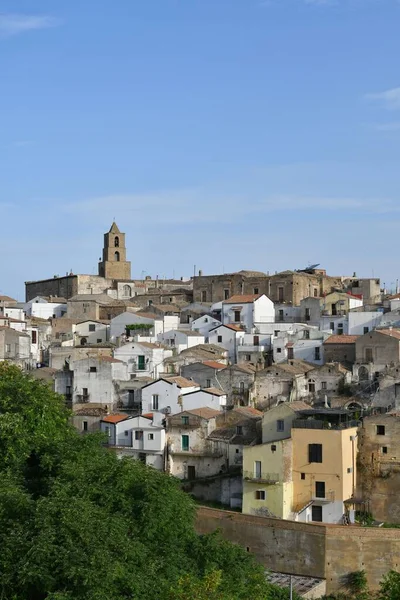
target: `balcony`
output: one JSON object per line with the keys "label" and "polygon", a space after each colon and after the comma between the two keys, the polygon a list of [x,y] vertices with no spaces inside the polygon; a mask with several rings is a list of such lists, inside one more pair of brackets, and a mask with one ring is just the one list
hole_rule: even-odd
{"label": "balcony", "polygon": [[76,398],[77,403],[88,403],[90,400],[90,394],[78,394],[77,393]]}
{"label": "balcony", "polygon": [[257,473],[250,471],[243,471],[243,477],[245,481],[256,483],[272,484],[276,484],[280,482],[279,474],[275,473],[271,473],[263,472]]}
{"label": "balcony", "polygon": [[224,453],[220,450],[215,450],[210,448],[206,448],[197,450],[193,450],[189,449],[188,450],[184,450],[177,448],[172,447],[169,452],[172,455],[177,456],[200,457],[220,458],[224,456]]}
{"label": "balcony", "polygon": [[337,423],[333,423],[329,421],[320,420],[314,419],[297,419],[292,422],[292,428],[297,429],[320,429],[329,431],[330,430],[342,430],[352,428],[356,428],[360,426],[360,421],[354,420],[350,420],[345,422]]}

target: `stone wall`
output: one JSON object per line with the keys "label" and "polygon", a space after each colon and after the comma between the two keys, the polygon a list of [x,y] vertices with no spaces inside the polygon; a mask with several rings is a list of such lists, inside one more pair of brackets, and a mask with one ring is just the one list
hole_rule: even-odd
{"label": "stone wall", "polygon": [[400,564],[400,531],[396,529],[366,528],[350,526],[311,524],[245,515],[238,513],[200,507],[197,513],[196,528],[199,533],[208,533],[220,529],[223,537],[241,545],[254,554],[257,559],[270,570],[292,574],[325,578],[327,582],[327,593],[333,593],[342,590],[348,575],[354,571],[365,570],[371,589],[377,589],[382,578],[390,569],[399,570]]}
{"label": "stone wall", "polygon": [[69,275],[64,277],[56,277],[49,279],[39,281],[25,282],[25,296],[26,302],[40,295],[43,296],[51,296],[62,297],[67,299],[77,294],[78,292],[78,275]]}

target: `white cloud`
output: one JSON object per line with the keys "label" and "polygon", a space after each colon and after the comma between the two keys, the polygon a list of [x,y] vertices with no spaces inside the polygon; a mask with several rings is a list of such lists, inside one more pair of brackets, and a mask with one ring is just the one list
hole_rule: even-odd
{"label": "white cloud", "polygon": [[400,110],[400,87],[396,87],[379,93],[370,93],[365,96],[367,100],[375,101],[380,104],[386,109],[391,110]]}
{"label": "white cloud", "polygon": [[400,131],[400,122],[389,122],[387,123],[379,123],[374,126],[375,131],[386,132],[393,132]]}
{"label": "white cloud", "polygon": [[7,13],[0,14],[0,37],[9,37],[29,31],[43,29],[56,26],[60,23],[56,18],[45,15],[41,16]]}

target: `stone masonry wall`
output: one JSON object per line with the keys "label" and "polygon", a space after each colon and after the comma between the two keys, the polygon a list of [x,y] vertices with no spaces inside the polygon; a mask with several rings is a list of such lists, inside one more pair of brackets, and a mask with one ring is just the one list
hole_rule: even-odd
{"label": "stone masonry wall", "polygon": [[382,578],[390,569],[399,570],[400,564],[400,530],[394,529],[368,528],[317,524],[308,524],[290,521],[245,515],[238,513],[200,507],[197,513],[196,529],[200,533],[208,533],[220,529],[224,537],[248,549],[263,564],[270,570],[292,574],[325,578],[327,582],[327,593],[332,593],[342,590],[348,575],[354,571],[365,570],[371,589],[377,589]]}

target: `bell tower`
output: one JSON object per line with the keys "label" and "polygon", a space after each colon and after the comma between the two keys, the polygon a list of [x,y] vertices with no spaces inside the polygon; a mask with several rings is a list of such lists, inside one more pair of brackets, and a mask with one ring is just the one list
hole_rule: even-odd
{"label": "bell tower", "polygon": [[131,263],[126,260],[125,233],[121,233],[115,222],[114,221],[108,233],[104,234],[104,239],[103,258],[98,267],[99,276],[109,279],[120,280],[131,280]]}

